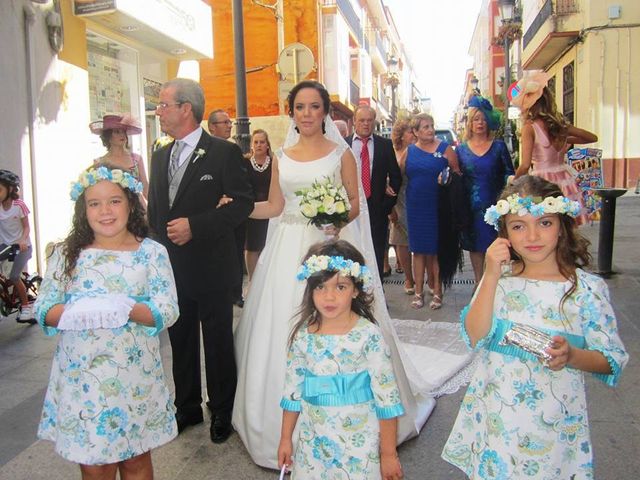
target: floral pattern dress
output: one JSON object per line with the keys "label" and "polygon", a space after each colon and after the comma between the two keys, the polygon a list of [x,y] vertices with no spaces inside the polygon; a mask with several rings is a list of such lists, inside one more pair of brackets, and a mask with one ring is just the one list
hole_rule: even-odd
{"label": "floral pattern dress", "polygon": [[379,420],[397,417],[404,413],[394,375],[388,348],[378,327],[361,317],[352,330],[344,335],[309,334],[305,327],[299,331],[288,353],[284,395],[281,404],[284,409],[301,412],[297,424],[298,437],[294,457],[292,479],[315,480],[335,480],[380,479],[379,436]]}
{"label": "floral pattern dress", "polygon": [[[559,310],[559,301],[570,286],[570,282],[535,281],[518,277],[502,277],[499,282],[494,303],[494,316],[491,332],[476,345],[481,351],[480,362],[464,398],[452,431],[442,453],[442,457],[465,472],[470,478],[500,480],[523,479],[555,480],[560,479],[593,479],[592,447],[590,437],[585,390],[584,372],[568,367],[554,372],[533,357],[505,354],[491,349],[500,335],[499,322],[515,322],[584,342],[584,348],[601,352],[608,361],[612,371],[611,375],[593,374],[610,386],[615,386],[629,357],[618,335],[616,321],[609,299],[607,285],[598,277],[578,270],[578,288]],[[463,323],[463,337],[469,342]],[[466,308],[461,315],[464,323]]]}
{"label": "floral pattern dress", "polygon": [[[67,282],[60,281],[64,260],[57,247],[52,255],[35,305],[36,317],[47,335],[59,335],[38,432],[38,438],[54,441],[56,452],[69,461],[91,465],[119,462],[136,456],[168,442],[178,434],[171,395],[165,381],[161,360],[158,333],[174,323],[178,316],[177,294],[168,255],[164,247],[150,239],[143,239],[137,251],[116,251],[88,248],[81,252],[72,278]],[[147,327],[131,321],[118,329],[60,330],[44,325],[44,318],[52,306],[82,297],[111,293],[125,294],[149,307],[155,321],[155,327]]]}

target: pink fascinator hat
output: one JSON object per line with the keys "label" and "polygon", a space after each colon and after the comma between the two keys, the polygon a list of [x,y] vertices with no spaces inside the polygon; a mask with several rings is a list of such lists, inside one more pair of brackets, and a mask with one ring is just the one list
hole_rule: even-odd
{"label": "pink fascinator hat", "polygon": [[543,71],[526,71],[521,79],[511,85],[507,91],[507,95],[512,105],[517,106],[522,111],[528,110],[542,95],[544,87],[546,87],[550,78],[549,74]]}
{"label": "pink fascinator hat", "polygon": [[105,114],[102,120],[95,121],[89,124],[89,128],[93,134],[100,135],[106,130],[121,129],[125,130],[128,135],[139,134],[142,132],[139,122],[132,115],[128,114]]}

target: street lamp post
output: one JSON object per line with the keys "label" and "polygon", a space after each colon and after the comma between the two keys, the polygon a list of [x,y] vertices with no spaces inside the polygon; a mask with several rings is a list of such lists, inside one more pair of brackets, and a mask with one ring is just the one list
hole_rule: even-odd
{"label": "street lamp post", "polygon": [[[511,81],[509,50],[509,32],[505,30],[503,49],[504,49],[505,67],[505,75],[503,85],[503,90],[505,93],[505,113],[504,136],[504,140],[510,153],[512,151],[512,139],[511,124],[509,118],[509,99],[506,93],[510,85]],[[499,6],[500,14],[503,25],[506,27],[512,22],[513,18],[515,4],[515,0],[499,0]]]}
{"label": "street lamp post", "polygon": [[390,114],[392,122],[395,123],[397,115],[396,94],[396,90],[399,83],[398,68],[398,60],[395,56],[391,56],[388,60],[389,71],[388,76],[388,82],[391,87],[391,103],[392,101]]}
{"label": "street lamp post", "polygon": [[471,78],[470,83],[470,84],[472,88],[472,94],[475,95],[479,95],[480,93],[480,91],[478,87],[479,83],[479,80],[475,75]]}
{"label": "street lamp post", "polygon": [[236,73],[235,77],[236,95],[236,133],[235,138],[236,142],[244,154],[250,152],[250,123],[248,115],[247,100],[246,73],[244,41],[244,30],[242,0],[233,0],[232,7],[233,32],[234,42],[235,68]]}

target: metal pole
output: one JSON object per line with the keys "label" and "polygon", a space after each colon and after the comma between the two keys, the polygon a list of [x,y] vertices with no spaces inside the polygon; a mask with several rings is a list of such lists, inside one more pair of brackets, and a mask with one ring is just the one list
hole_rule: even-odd
{"label": "metal pole", "polygon": [[511,125],[508,114],[509,110],[509,99],[507,93],[507,91],[511,83],[509,49],[509,40],[508,35],[505,31],[504,44],[505,68],[505,72],[503,92],[505,93],[505,112],[504,135],[504,140],[509,152],[512,153],[513,148],[512,145],[512,140]]}
{"label": "metal pole", "polygon": [[250,149],[250,123],[248,118],[245,57],[244,42],[243,13],[242,0],[233,0],[232,5],[233,32],[234,40],[235,75],[236,97],[236,131],[235,140],[244,154],[248,153]]}

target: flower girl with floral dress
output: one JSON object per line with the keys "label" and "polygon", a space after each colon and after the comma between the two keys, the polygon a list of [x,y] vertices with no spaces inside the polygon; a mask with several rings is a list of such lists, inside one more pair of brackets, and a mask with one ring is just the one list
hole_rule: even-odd
{"label": "flower girl with floral dress", "polygon": [[171,394],[164,380],[158,333],[177,321],[178,311],[176,289],[168,255],[164,247],[147,237],[148,229],[139,195],[143,185],[128,172],[97,165],[82,173],[70,192],[75,205],[71,234],[53,249],[35,307],[36,317],[46,335],[57,335],[58,340],[37,437],[55,442],[56,452],[66,459],[79,464],[83,478],[115,479],[119,470],[121,478],[153,478],[150,450],[171,441],[178,434]]}

